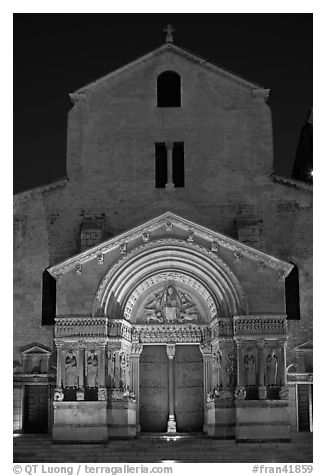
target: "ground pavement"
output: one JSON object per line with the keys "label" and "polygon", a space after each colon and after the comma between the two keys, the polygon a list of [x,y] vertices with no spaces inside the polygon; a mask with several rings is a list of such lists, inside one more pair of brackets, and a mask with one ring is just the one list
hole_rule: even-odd
{"label": "ground pavement", "polygon": [[113,440],[100,444],[83,444],[79,443],[71,444],[53,443],[50,436],[46,435],[38,436],[29,435],[14,437],[14,455],[13,462],[18,463],[36,463],[40,462],[47,463],[102,463],[153,463],[165,461],[184,462],[230,463],[234,462],[241,463],[257,462],[268,463],[312,463],[312,433],[293,433],[291,443],[272,442],[258,443],[237,443],[233,440],[219,440],[206,438],[202,436],[172,439],[162,438],[162,435],[152,435],[151,439],[145,435],[136,439],[126,440]]}

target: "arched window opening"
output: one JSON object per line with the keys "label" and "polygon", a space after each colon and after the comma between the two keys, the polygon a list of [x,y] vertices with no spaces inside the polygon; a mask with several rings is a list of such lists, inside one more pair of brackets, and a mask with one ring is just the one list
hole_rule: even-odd
{"label": "arched window opening", "polygon": [[299,282],[299,273],[298,268],[295,264],[293,268],[285,280],[286,307],[287,320],[300,320],[300,305]]}
{"label": "arched window opening", "polygon": [[42,287],[42,325],[55,325],[56,307],[56,281],[50,273],[46,270],[43,272]]}
{"label": "arched window opening", "polygon": [[157,107],[181,107],[181,77],[175,72],[171,71],[167,71],[160,74],[157,79]]}

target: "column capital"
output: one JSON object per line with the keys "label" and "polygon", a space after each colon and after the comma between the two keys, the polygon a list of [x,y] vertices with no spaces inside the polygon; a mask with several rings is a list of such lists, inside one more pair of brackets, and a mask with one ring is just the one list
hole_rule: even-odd
{"label": "column capital", "polygon": [[167,354],[169,359],[173,359],[175,355],[175,344],[167,344],[166,347]]}
{"label": "column capital", "polygon": [[258,349],[262,349],[265,348],[266,344],[266,343],[265,339],[261,338],[257,341],[257,345]]}
{"label": "column capital", "polygon": [[138,343],[133,343],[131,348],[130,357],[139,357],[142,352],[143,348],[143,345]]}
{"label": "column capital", "polygon": [[210,344],[204,343],[199,346],[202,354],[204,356],[212,355],[212,346]]}

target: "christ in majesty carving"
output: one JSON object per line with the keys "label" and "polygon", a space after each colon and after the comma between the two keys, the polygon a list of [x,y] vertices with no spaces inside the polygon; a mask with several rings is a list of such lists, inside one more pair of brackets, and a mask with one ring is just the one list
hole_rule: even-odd
{"label": "christ in majesty carving", "polygon": [[154,294],[154,298],[152,297],[145,305],[145,316],[148,323],[152,321],[162,323],[166,322],[169,323],[181,323],[187,321],[198,321],[199,315],[195,304],[189,294],[177,290],[174,286],[169,285],[159,292]]}

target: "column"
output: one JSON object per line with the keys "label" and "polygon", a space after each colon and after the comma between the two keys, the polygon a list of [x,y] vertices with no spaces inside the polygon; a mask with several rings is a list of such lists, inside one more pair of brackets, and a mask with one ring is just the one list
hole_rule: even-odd
{"label": "column", "polygon": [[168,373],[169,401],[169,415],[167,427],[167,433],[176,433],[176,425],[174,407],[174,368],[175,344],[167,344],[166,348],[168,357],[169,375]]}
{"label": "column", "polygon": [[261,400],[266,399],[267,393],[265,383],[265,354],[264,350],[265,346],[265,342],[262,338],[257,344],[258,350],[258,396],[259,400]]}
{"label": "column", "polygon": [[173,177],[173,142],[166,142],[167,154],[167,179],[166,188],[174,188]]}
{"label": "column", "polygon": [[77,386],[76,397],[77,401],[82,401],[85,399],[84,378],[84,349],[83,347],[79,347],[76,351],[77,357]]}
{"label": "column", "polygon": [[105,378],[105,350],[106,344],[101,344],[99,349],[98,360],[98,401],[106,401],[107,399],[107,392]]}
{"label": "column", "polygon": [[62,382],[63,384],[62,365],[62,356],[61,345],[57,345],[57,387],[58,389],[63,387]]}
{"label": "column", "polygon": [[137,404],[136,415],[137,428],[137,432],[140,432],[139,417],[139,366],[140,356],[143,349],[142,344],[136,343],[132,345],[131,353],[129,357],[130,373],[130,390],[134,393],[136,400]]}
{"label": "column", "polygon": [[200,350],[202,354],[203,358],[203,363],[204,385],[204,401],[206,401],[206,399],[207,395],[211,392],[212,388],[212,363],[213,357],[212,350],[212,346],[208,344],[208,345],[205,344],[200,346]]}
{"label": "column", "polygon": [[237,387],[240,388],[244,387],[244,377],[243,364],[244,354],[243,350],[244,350],[242,342],[238,342],[236,343],[237,347]]}
{"label": "column", "polygon": [[280,387],[282,387],[286,386],[286,362],[285,347],[285,343],[282,343],[281,341],[281,346],[279,354],[279,379],[279,383]]}

